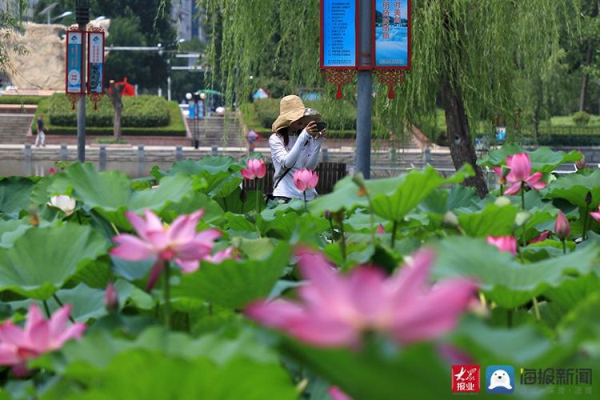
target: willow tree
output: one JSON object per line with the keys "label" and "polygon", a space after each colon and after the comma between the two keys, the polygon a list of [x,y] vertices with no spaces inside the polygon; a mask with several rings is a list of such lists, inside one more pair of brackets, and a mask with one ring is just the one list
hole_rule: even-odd
{"label": "willow tree", "polygon": [[14,1],[8,1],[0,6],[0,72],[11,70],[13,67],[10,62],[10,53],[11,51],[18,54],[24,54],[26,51],[22,44],[14,33],[19,29],[22,18],[26,7],[25,0],[16,0]]}
{"label": "willow tree", "polygon": [[[406,123],[433,117],[440,102],[444,110],[451,156],[456,169],[469,162],[477,174],[466,183],[475,187],[481,197],[488,191],[481,170],[476,163],[476,155],[470,128],[480,121],[498,118],[516,126],[515,112],[530,106],[519,101],[529,98],[521,93],[528,87],[521,82],[538,75],[559,50],[560,32],[577,7],[577,1],[533,0],[413,0],[413,68],[392,102],[385,97],[385,88],[378,88],[373,115],[391,129],[404,127]],[[244,100],[250,84],[248,76],[284,69],[292,85],[309,86],[323,82],[318,73],[319,45],[319,0],[198,0],[206,13],[211,37],[208,61],[215,73],[214,77],[225,87],[228,97]]]}

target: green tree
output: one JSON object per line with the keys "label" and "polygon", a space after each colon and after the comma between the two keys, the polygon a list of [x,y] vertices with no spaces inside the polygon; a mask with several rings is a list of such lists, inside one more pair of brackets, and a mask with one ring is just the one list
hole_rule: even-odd
{"label": "green tree", "polygon": [[26,7],[25,0],[19,0],[14,2],[7,2],[0,7],[0,72],[5,72],[13,67],[10,62],[9,55],[10,51],[20,54],[24,54],[26,51],[21,42],[15,37],[15,32],[19,30],[24,11]]}
{"label": "green tree", "polygon": [[[433,117],[440,102],[444,109],[451,155],[456,169],[469,162],[478,174],[467,182],[483,197],[488,191],[481,170],[477,165],[471,130],[481,120],[505,119],[514,127],[520,100],[528,98],[522,93],[527,89],[519,84],[537,75],[561,49],[559,43],[561,28],[575,21],[563,19],[575,15],[576,3],[547,0],[518,1],[514,0],[413,0],[413,69],[392,102],[386,98],[384,88],[375,88],[378,92],[374,106],[374,116],[392,131],[403,131],[405,123]],[[246,77],[270,71],[284,71],[292,85],[310,87],[322,83],[319,73],[319,0],[199,0],[212,24],[208,61],[212,67],[219,66],[215,79],[223,84],[229,97],[244,99],[250,85]],[[277,43],[271,52],[266,52],[268,43]]]}

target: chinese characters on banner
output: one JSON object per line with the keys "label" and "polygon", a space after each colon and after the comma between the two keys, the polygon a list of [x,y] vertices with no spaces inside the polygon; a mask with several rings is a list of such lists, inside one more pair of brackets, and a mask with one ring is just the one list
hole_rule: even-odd
{"label": "chinese characters on banner", "polygon": [[82,32],[78,31],[69,31],[67,34],[67,50],[66,73],[66,90],[67,94],[82,94],[84,90],[81,79],[82,63]]}
{"label": "chinese characters on banner", "polygon": [[402,68],[406,69],[410,68],[410,41],[411,37],[410,26],[410,9],[408,0],[375,0],[375,19],[374,34],[375,67],[394,68]]}
{"label": "chinese characters on banner", "polygon": [[357,24],[358,20],[357,7],[358,0],[321,0],[321,33],[320,37],[321,45],[320,54],[321,68],[325,73],[328,82],[335,84],[338,88],[336,98],[342,99],[342,86],[351,82],[355,76],[357,65]]}
{"label": "chinese characters on banner", "polygon": [[322,13],[321,17],[323,22],[322,41],[322,45],[321,49],[322,55],[322,68],[354,68],[357,64],[356,53],[357,43],[356,20],[356,0],[322,0]]}
{"label": "chinese characters on banner", "polygon": [[[82,31],[76,28],[69,28],[66,33],[66,45],[67,49],[66,60],[66,94],[72,104],[72,109],[75,110],[75,104],[81,96],[90,95],[90,100],[95,103],[94,109],[97,109],[97,103],[101,98],[104,92],[104,75],[103,71],[104,57],[104,32],[99,28],[92,27],[89,31]],[[87,84],[82,78],[82,74],[83,68],[87,68]],[[87,33],[87,53],[83,54],[83,45],[85,38]]]}
{"label": "chinese characters on banner", "polygon": [[[372,49],[371,53],[360,54],[360,64],[358,45],[358,25],[367,21],[360,21],[361,17],[358,12],[359,0],[321,0],[321,68],[326,75],[327,81],[338,86],[337,99],[342,97],[341,87],[351,82],[356,74],[357,70],[373,70],[376,74],[380,83],[389,87],[388,98],[394,98],[394,85],[403,82],[407,71],[411,69],[411,0],[371,0],[373,14],[372,19],[368,22],[372,31],[371,35]],[[363,63],[366,56],[367,63]]]}
{"label": "chinese characters on banner", "polygon": [[88,39],[89,46],[88,61],[88,94],[103,93],[104,83],[103,62],[104,64],[104,32],[90,32]]}

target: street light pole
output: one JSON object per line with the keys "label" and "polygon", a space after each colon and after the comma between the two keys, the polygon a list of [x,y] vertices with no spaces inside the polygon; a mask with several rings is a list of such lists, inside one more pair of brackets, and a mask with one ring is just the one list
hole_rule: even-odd
{"label": "street light pole", "polygon": [[361,172],[366,179],[370,178],[371,151],[372,109],[372,73],[371,69],[372,57],[372,0],[359,0],[360,25],[358,30],[359,36],[359,63],[357,97],[357,128],[356,151],[356,160],[355,160],[357,172]]}
{"label": "street light pole", "polygon": [[[89,21],[89,0],[76,0],[76,20],[82,33],[82,39],[81,54],[82,60],[81,77],[81,81],[84,93],[87,91],[86,74],[87,41],[86,28]],[[86,130],[86,97],[83,93],[79,100],[77,115],[77,158],[80,163],[85,163]]]}

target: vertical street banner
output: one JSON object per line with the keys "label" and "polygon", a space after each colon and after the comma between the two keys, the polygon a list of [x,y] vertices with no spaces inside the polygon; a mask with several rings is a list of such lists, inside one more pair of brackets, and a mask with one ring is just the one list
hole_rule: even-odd
{"label": "vertical street banner", "polygon": [[66,67],[66,94],[80,94],[84,93],[84,89],[81,78],[82,66],[82,45],[83,33],[80,31],[67,31],[67,37],[66,44],[67,48]]}
{"label": "vertical street banner", "polygon": [[104,46],[105,44],[103,31],[90,31],[88,35],[88,85],[87,90],[88,94],[102,94],[104,91]]}
{"label": "vertical street banner", "polygon": [[357,25],[358,21],[357,8],[357,0],[321,0],[321,69],[342,69],[355,68],[357,65]]}
{"label": "vertical street banner", "polygon": [[374,9],[373,12],[374,19],[373,34],[373,46],[375,53],[375,69],[382,68],[410,69],[411,65],[411,7],[410,0],[373,0]]}

